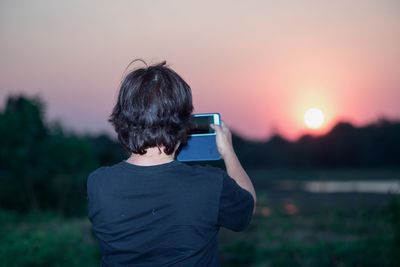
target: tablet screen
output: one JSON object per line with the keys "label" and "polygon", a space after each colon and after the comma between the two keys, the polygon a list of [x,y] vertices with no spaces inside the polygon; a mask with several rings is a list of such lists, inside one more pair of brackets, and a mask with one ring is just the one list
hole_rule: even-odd
{"label": "tablet screen", "polygon": [[192,117],[192,126],[189,133],[190,135],[197,134],[206,134],[215,133],[215,132],[209,125],[214,123],[213,116],[214,115],[209,115],[211,116],[196,116]]}

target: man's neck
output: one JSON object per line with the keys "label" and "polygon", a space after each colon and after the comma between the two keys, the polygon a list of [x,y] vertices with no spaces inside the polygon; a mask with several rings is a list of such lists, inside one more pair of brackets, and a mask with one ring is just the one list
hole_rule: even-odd
{"label": "man's neck", "polygon": [[144,155],[136,154],[132,153],[130,157],[127,160],[127,162],[135,165],[144,166],[149,166],[158,165],[171,162],[175,160],[174,159],[175,153],[168,155],[163,151],[165,147],[153,147],[151,148],[147,148],[146,151],[147,151]]}

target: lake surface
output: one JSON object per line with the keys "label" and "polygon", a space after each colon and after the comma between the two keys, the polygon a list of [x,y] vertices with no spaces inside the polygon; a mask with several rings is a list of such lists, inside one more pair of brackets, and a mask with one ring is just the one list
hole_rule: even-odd
{"label": "lake surface", "polygon": [[396,180],[376,181],[362,181],[356,180],[358,181],[312,181],[302,182],[301,186],[305,191],[313,193],[365,193],[388,194],[400,194],[400,181]]}
{"label": "lake surface", "polygon": [[366,209],[381,209],[386,207],[392,198],[400,194],[400,180],[348,180],[344,181],[324,180],[325,181],[311,180],[296,181],[290,180],[281,180],[279,181],[268,181],[268,183],[264,183],[262,187],[256,188],[260,193],[265,191],[267,198],[268,206],[273,210],[283,209],[288,205],[294,205],[299,212],[304,213],[325,212],[328,210],[345,210],[354,211]]}

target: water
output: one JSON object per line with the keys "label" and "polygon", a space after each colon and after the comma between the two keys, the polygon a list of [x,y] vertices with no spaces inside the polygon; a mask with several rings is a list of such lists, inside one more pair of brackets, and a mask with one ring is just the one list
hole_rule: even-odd
{"label": "water", "polygon": [[362,181],[356,180],[358,181],[308,181],[302,183],[301,188],[306,191],[312,193],[365,193],[388,194],[400,194],[400,180],[372,181]]}

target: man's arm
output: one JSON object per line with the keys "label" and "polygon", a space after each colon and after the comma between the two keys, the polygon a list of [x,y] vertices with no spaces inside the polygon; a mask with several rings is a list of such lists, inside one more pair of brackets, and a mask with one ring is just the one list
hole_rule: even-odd
{"label": "man's arm", "polygon": [[247,191],[251,194],[254,200],[254,205],[253,212],[255,211],[256,201],[256,194],[252,183],[249,177],[246,172],[243,168],[234,150],[232,143],[232,135],[228,127],[227,127],[222,120],[221,125],[217,125],[213,124],[211,126],[216,132],[216,142],[218,150],[225,163],[228,175],[234,179],[238,185]]}

